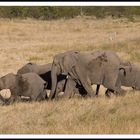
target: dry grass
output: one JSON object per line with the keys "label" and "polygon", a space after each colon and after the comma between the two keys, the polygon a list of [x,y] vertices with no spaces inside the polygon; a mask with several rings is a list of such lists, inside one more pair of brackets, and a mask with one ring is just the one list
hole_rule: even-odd
{"label": "dry grass", "polygon": [[[52,62],[53,57],[56,53],[63,52],[67,50],[75,49],[83,51],[106,50],[115,50],[123,60],[131,61],[139,65],[140,55],[140,25],[139,18],[137,22],[129,22],[125,19],[111,19],[95,20],[91,18],[74,18],[76,19],[49,21],[40,21],[28,19],[29,20],[0,20],[0,53],[1,51],[0,60],[0,75],[6,74],[9,72],[16,72],[21,66],[30,61],[42,64]],[[106,99],[104,95],[104,88],[102,87],[99,97],[94,99],[83,99],[79,97],[75,97],[70,100],[65,100],[50,102],[45,101],[40,103],[36,102],[32,103],[18,103],[8,106],[0,106],[0,133],[3,134],[139,134],[140,132],[140,95],[139,91],[134,93],[128,89],[125,96],[121,97],[113,97],[110,99]],[[6,92],[1,94],[6,94]]]}

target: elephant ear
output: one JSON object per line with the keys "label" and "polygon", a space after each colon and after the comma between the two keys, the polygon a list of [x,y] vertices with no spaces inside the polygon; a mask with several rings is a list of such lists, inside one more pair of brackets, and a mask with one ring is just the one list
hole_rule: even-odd
{"label": "elephant ear", "polygon": [[62,70],[63,73],[68,74],[71,70],[76,64],[76,60],[74,56],[70,55],[67,55],[63,57],[61,63],[60,61],[60,66]]}
{"label": "elephant ear", "polygon": [[19,90],[23,92],[27,90],[28,90],[28,86],[29,86],[27,79],[26,79],[20,74],[18,74],[16,75],[18,87],[21,89]]}
{"label": "elephant ear", "polygon": [[121,62],[120,67],[129,68],[130,72],[132,72],[133,67],[131,63],[132,62],[127,61],[129,62]]}

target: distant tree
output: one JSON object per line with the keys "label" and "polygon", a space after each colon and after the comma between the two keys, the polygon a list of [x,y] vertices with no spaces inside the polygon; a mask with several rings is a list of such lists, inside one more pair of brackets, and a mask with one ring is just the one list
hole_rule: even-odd
{"label": "distant tree", "polygon": [[125,17],[129,19],[130,20],[132,20],[134,16],[140,16],[140,8],[137,6],[97,6],[57,6],[23,6],[17,7],[19,6],[14,6],[2,7],[1,5],[0,10],[0,17],[5,18],[10,18],[8,19],[17,18],[27,18],[27,17],[45,20],[57,19],[62,18],[66,18],[64,19],[70,18],[74,18],[74,17],[79,15],[81,16],[85,15],[86,16],[96,16],[97,20],[99,18],[104,18],[107,16],[111,16],[114,18],[118,18]]}

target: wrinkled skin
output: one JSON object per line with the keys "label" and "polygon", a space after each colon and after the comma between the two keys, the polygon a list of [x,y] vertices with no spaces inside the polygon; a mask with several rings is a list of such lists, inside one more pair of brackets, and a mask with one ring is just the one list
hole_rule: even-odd
{"label": "wrinkled skin", "polygon": [[57,84],[57,75],[64,73],[74,80],[78,83],[83,86],[87,93],[89,97],[95,96],[94,92],[91,86],[91,85],[95,84],[98,85],[102,85],[108,89],[108,91],[112,91],[117,94],[120,93],[121,88],[121,83],[119,75],[120,69],[122,69],[120,65],[121,63],[119,57],[114,52],[110,51],[99,51],[87,53],[83,53],[76,51],[69,51],[55,55],[54,59],[53,60],[51,76],[52,80],[52,87],[49,99],[53,99]]}
{"label": "wrinkled skin", "polygon": [[[17,71],[17,74],[23,74],[31,72],[37,73],[45,82],[46,80],[47,85],[46,89],[51,90],[52,83],[51,80],[51,71],[52,63],[47,64],[43,65],[38,65],[34,63],[28,63],[26,64]],[[58,76],[57,74],[57,85],[55,93],[55,96],[58,97],[58,95],[60,92],[64,92],[65,90],[65,89],[70,91],[68,92],[79,94],[79,93],[83,96],[85,96],[87,94],[83,87],[79,85],[73,80],[67,80],[67,75],[63,74],[59,74]],[[67,96],[69,95],[65,95],[65,94],[61,97],[69,97]],[[70,97],[72,97],[72,95],[69,96]]]}
{"label": "wrinkled skin", "polygon": [[[47,85],[47,89],[51,89],[51,69],[52,63],[50,63],[43,65],[38,65],[34,63],[28,63],[26,64],[17,71],[17,74],[23,74],[31,72],[33,72],[37,74],[45,81],[46,81]],[[63,80],[67,78],[66,77],[65,75],[62,75],[58,76],[58,78],[59,80]]]}
{"label": "wrinkled skin", "polygon": [[46,86],[46,82],[36,74],[34,73],[29,73],[20,75],[12,74],[14,73],[10,73],[0,78],[0,90],[7,89],[9,89],[11,93],[11,96],[7,102],[6,100],[6,104],[10,104],[16,101],[21,101],[21,96],[31,97],[30,98],[31,101],[37,101],[35,100],[41,101],[39,100],[44,100],[46,95],[45,86]]}
{"label": "wrinkled skin", "polygon": [[134,89],[139,90],[140,90],[140,68],[133,64],[132,66],[132,64],[125,69],[126,73],[126,76],[124,76],[121,72],[121,82],[122,86],[131,87]]}
{"label": "wrinkled skin", "polygon": [[[125,63],[120,64],[123,65],[125,70],[125,74],[124,75],[124,71],[120,70],[119,75],[121,82],[121,86],[130,87],[131,87],[135,90],[140,90],[140,68],[133,64],[127,62]],[[107,94],[106,95],[109,97],[109,95]],[[105,91],[107,92],[107,90]],[[98,93],[97,94],[98,96]]]}

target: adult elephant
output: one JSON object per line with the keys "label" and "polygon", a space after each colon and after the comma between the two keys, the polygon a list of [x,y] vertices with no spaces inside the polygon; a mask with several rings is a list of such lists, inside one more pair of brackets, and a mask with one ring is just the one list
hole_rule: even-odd
{"label": "adult elephant", "polygon": [[[37,74],[45,81],[46,81],[47,84],[46,89],[51,90],[52,84],[51,75],[51,71],[52,63],[45,64],[41,65],[33,63],[28,63],[26,64],[20,68],[17,72],[17,74],[23,74],[31,72],[33,72]],[[83,87],[81,86],[73,80],[69,80],[68,85],[67,82],[67,75],[63,74],[59,74],[58,76],[57,74],[57,87],[55,91],[55,96],[58,97],[58,95],[60,92],[64,92],[66,87],[67,87],[67,90],[71,91],[71,93],[81,94],[83,96],[85,96],[87,94]],[[64,93],[62,97],[67,97],[66,93],[65,95]],[[71,98],[72,94],[70,96]]]}
{"label": "adult elephant", "polygon": [[[66,51],[68,52],[61,53],[54,56],[51,75],[52,81],[52,87],[49,99],[53,99],[57,84],[57,75],[63,73],[67,75],[69,75],[69,79],[75,80],[78,83],[83,86],[89,96],[93,96],[95,95],[91,85],[95,84],[98,85],[103,85],[108,89],[106,93],[107,95],[109,91],[116,91],[113,93],[120,93],[121,87],[121,83],[119,75],[120,70],[123,69],[123,70],[125,69],[121,66],[121,62],[119,58],[116,54],[115,52],[109,51],[100,51],[84,53],[77,51]],[[69,90],[66,90],[67,94],[68,94]]]}
{"label": "adult elephant", "polygon": [[[129,62],[130,63],[126,62],[125,63],[121,63],[121,65],[123,65],[125,69],[125,75],[123,71],[121,71],[120,70],[119,75],[121,82],[121,86],[130,87],[134,89],[132,90],[140,90],[140,67],[137,66]],[[98,95],[98,91],[96,94]],[[107,93],[108,88],[106,91]],[[107,96],[109,96],[108,94]],[[98,90],[99,92],[99,89]]]}
{"label": "adult elephant", "polygon": [[21,96],[29,97],[30,99],[30,101],[34,101],[39,100],[37,101],[44,100],[46,95],[47,94],[45,90],[46,82],[35,73],[29,73],[20,75],[12,73],[10,73],[0,78],[0,90],[7,89],[9,89],[11,93],[11,94],[10,98],[6,101],[6,104],[10,104],[16,101],[21,101]]}

